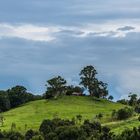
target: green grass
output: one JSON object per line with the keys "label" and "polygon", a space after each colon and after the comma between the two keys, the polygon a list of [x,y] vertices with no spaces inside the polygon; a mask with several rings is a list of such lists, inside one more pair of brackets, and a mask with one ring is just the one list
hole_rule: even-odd
{"label": "green grass", "polygon": [[117,134],[121,133],[124,129],[133,129],[135,127],[139,127],[140,126],[140,122],[138,120],[138,116],[135,116],[126,120],[118,121],[110,122],[103,124],[111,128],[112,132],[116,133]]}
{"label": "green grass", "polygon": [[[30,102],[24,105],[4,113],[3,114],[5,118],[4,126],[0,128],[0,129],[5,130],[10,130],[12,122],[13,123],[15,123],[18,130],[21,131],[25,131],[25,126],[27,123],[27,129],[38,129],[40,124],[43,120],[48,118],[51,119],[55,116],[57,115],[57,116],[65,119],[67,118],[71,119],[77,115],[81,114],[83,117],[83,119],[88,119],[93,120],[97,114],[101,113],[103,114],[103,118],[101,119],[101,123],[106,124],[113,128],[116,131],[122,126],[116,125],[120,123],[113,124],[111,121],[112,125],[107,123],[111,122],[110,121],[111,115],[112,110],[116,109],[116,110],[124,107],[122,104],[110,102],[106,100],[102,99],[100,100],[92,99],[91,97],[71,96],[70,97],[66,96],[55,100],[41,100]],[[126,126],[125,122],[123,125]],[[133,121],[135,120],[130,120]]]}

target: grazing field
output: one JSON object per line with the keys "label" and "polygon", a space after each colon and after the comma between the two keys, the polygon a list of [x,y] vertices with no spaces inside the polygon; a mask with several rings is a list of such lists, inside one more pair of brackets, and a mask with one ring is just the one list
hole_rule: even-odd
{"label": "grazing field", "polygon": [[96,115],[102,112],[103,116],[104,117],[100,120],[102,124],[105,124],[113,128],[113,130],[118,131],[118,132],[124,128],[129,127],[130,124],[136,126],[139,124],[136,117],[129,120],[123,121],[111,122],[111,116],[112,110],[116,109],[116,110],[124,107],[122,104],[116,103],[111,102],[104,99],[100,99],[100,100],[94,98],[81,96],[67,96],[54,100],[41,100],[30,102],[24,105],[17,108],[11,110],[7,112],[3,113],[4,119],[5,117],[4,126],[0,128],[0,129],[5,130],[10,130],[12,122],[16,124],[16,129],[23,132],[30,128],[34,129],[38,129],[40,124],[43,120],[48,118],[50,119],[57,116],[65,119],[67,118],[71,119],[77,115],[81,114],[83,118],[83,119],[87,119],[94,120]]}

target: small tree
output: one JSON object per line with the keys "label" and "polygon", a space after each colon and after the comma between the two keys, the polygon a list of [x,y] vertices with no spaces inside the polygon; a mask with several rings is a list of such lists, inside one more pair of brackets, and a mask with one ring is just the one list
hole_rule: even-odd
{"label": "small tree", "polygon": [[57,97],[57,96],[65,94],[66,80],[65,80],[60,76],[56,76],[58,77],[55,77],[47,81],[46,87],[47,87],[46,95],[48,96],[49,94],[49,97]]}
{"label": "small tree", "polygon": [[96,118],[99,119],[103,118],[103,114],[101,113],[100,113],[96,115]]}
{"label": "small tree", "polygon": [[117,111],[113,110],[112,115],[113,118],[116,119],[121,120],[126,119],[132,116],[134,112],[135,111],[131,108],[129,107],[126,107],[122,108]]}
{"label": "small tree", "polygon": [[111,102],[114,98],[111,94],[108,98],[108,100],[111,100]]}
{"label": "small tree", "polygon": [[81,123],[82,119],[82,115],[77,115],[76,117],[79,123]]}

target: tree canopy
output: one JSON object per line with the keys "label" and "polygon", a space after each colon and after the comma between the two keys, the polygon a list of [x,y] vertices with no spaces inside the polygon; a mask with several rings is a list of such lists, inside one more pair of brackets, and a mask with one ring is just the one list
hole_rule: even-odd
{"label": "tree canopy", "polygon": [[56,77],[55,77],[47,81],[46,88],[47,86],[46,97],[48,98],[52,97],[56,97],[64,94],[65,93],[66,85],[66,80],[61,77],[62,76],[58,76]]}
{"label": "tree canopy", "polygon": [[96,78],[97,72],[95,68],[91,65],[84,67],[81,71],[79,75],[80,75],[81,82],[79,83],[82,85],[88,90],[91,96],[94,96],[99,98],[100,97],[104,97],[108,95],[107,84],[101,81],[100,81]]}

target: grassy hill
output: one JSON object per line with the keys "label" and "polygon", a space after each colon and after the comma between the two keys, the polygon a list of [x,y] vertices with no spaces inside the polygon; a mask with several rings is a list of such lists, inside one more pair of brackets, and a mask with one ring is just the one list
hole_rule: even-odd
{"label": "grassy hill", "polygon": [[119,123],[121,124],[121,123],[128,126],[129,127],[130,122],[131,122],[138,125],[139,123],[136,118],[130,118],[132,119],[128,122],[111,122],[111,114],[112,110],[117,109],[123,108],[124,107],[122,104],[110,102],[102,99],[100,100],[93,99],[89,97],[73,96],[68,97],[67,95],[67,97],[63,97],[56,100],[41,100],[30,102],[24,105],[4,113],[3,114],[5,118],[4,127],[1,127],[0,129],[5,130],[9,130],[11,127],[11,123],[15,123],[18,130],[21,131],[25,131],[25,126],[27,123],[27,129],[31,128],[34,129],[38,129],[40,124],[43,120],[48,118],[50,119],[56,116],[63,118],[68,118],[70,119],[80,114],[83,116],[83,119],[88,119],[93,120],[97,114],[101,113],[103,114],[103,118],[101,119],[101,123],[107,125],[111,127],[116,131],[120,126]]}

